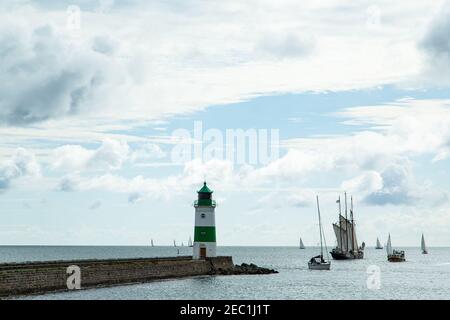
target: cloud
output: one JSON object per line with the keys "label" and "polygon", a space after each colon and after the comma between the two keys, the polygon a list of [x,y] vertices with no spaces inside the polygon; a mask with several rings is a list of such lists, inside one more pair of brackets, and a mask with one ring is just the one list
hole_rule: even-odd
{"label": "cloud", "polygon": [[34,154],[22,148],[18,148],[15,152],[11,159],[0,165],[0,192],[4,191],[10,188],[12,182],[17,179],[29,176],[34,177],[39,176],[41,171],[40,166],[37,161]]}
{"label": "cloud", "polygon": [[145,163],[153,161],[156,159],[160,159],[165,157],[166,153],[163,151],[159,145],[152,143],[147,143],[140,145],[136,150],[132,151],[132,152],[130,156],[130,160],[135,163]]}
{"label": "cloud", "polygon": [[266,55],[272,58],[276,58],[280,59],[287,58],[295,58],[307,56],[309,54],[313,51],[315,44],[314,38],[310,35],[304,35],[303,30],[293,31],[286,31],[282,31],[265,33],[261,40],[257,44],[255,50],[260,54]]}
{"label": "cloud", "polygon": [[[1,71],[0,80],[3,84],[0,89],[0,124],[20,126],[55,118],[59,118],[94,111],[98,106],[95,102],[97,95],[101,93],[103,88],[115,78],[110,71],[113,67],[109,58],[85,47],[71,47],[70,43],[50,25],[46,25],[25,29],[17,25],[7,27],[0,25],[0,67]],[[97,39],[98,47],[103,46],[103,50],[106,50],[106,42],[101,42]]]}
{"label": "cloud", "polygon": [[425,73],[428,81],[430,81],[434,84],[439,86],[448,85],[450,82],[450,43],[449,39],[450,29],[450,5],[445,1],[442,6],[431,22],[424,36],[419,43],[419,48],[425,52],[426,56],[426,68]]}
{"label": "cloud", "polygon": [[80,122],[87,117],[94,119],[159,119],[165,116],[201,110],[209,106],[244,100],[255,96],[273,93],[359,89],[383,84],[400,82],[415,74],[421,62],[415,42],[427,15],[433,8],[427,1],[419,1],[409,4],[408,17],[398,17],[398,12],[405,8],[401,5],[383,7],[383,21],[391,21],[374,31],[366,28],[364,19],[368,5],[345,6],[345,15],[341,6],[333,3],[319,4],[315,1],[285,2],[275,7],[269,2],[249,2],[245,4],[235,1],[213,5],[207,2],[189,2],[182,8],[157,2],[134,1],[111,9],[110,4],[100,6],[82,5],[81,29],[76,37],[65,26],[68,13],[59,6],[35,5],[24,2],[2,5],[0,32],[0,67],[2,71],[0,94],[0,123],[8,125],[26,125],[70,116]]}
{"label": "cloud", "polygon": [[101,207],[102,203],[102,202],[98,200],[94,202],[89,206],[90,211],[91,210],[95,210]]}
{"label": "cloud", "polygon": [[185,191],[199,186],[205,180],[212,185],[216,184],[220,184],[222,189],[230,188],[240,184],[241,179],[233,169],[233,165],[230,161],[212,160],[204,162],[197,159],[186,163],[182,173],[177,175],[172,175],[162,178],[156,178],[144,177],[140,175],[130,178],[125,177],[115,174],[108,173],[100,175],[88,175],[70,174],[62,178],[58,181],[56,189],[60,191],[81,191],[98,190],[121,193],[125,193],[129,195],[128,202],[135,203],[146,197],[156,199],[169,199]]}
{"label": "cloud", "polygon": [[78,190],[80,181],[79,177],[75,175],[69,175],[62,178],[61,178],[56,187],[57,190],[60,191],[66,192],[70,192]]}
{"label": "cloud", "polygon": [[131,193],[128,198],[128,202],[131,203],[137,203],[143,200],[143,195],[137,192],[133,192],[135,193]]}
{"label": "cloud", "polygon": [[123,164],[127,159],[129,154],[129,147],[126,142],[110,139],[105,139],[97,149],[87,149],[79,145],[67,145],[56,148],[52,153],[53,162],[51,165],[53,169],[74,170],[92,169],[113,170],[120,169]]}
{"label": "cloud", "polygon": [[384,168],[380,173],[372,171],[366,172],[357,177],[342,183],[342,188],[355,193],[363,197],[363,201],[370,205],[386,205],[390,204],[397,205],[413,205],[421,198],[417,184],[414,180],[411,168],[407,165],[402,165],[393,163]]}
{"label": "cloud", "polygon": [[262,210],[270,208],[272,209],[276,209],[294,207],[298,208],[309,207],[313,202],[315,197],[312,191],[308,190],[275,190],[267,193],[260,197],[252,208],[254,210]]}

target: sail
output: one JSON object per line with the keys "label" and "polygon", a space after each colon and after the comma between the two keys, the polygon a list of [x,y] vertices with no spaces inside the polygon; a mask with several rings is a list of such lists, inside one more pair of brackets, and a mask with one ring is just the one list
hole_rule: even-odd
{"label": "sail", "polygon": [[342,230],[338,224],[333,224],[333,230],[334,230],[337,241],[337,247],[343,251],[347,251],[347,247],[345,239],[346,235],[346,233],[343,229]]}
{"label": "sail", "polygon": [[300,249],[304,249],[305,247],[303,242],[301,238],[300,237],[300,241],[299,245]]}
{"label": "sail", "polygon": [[390,233],[388,239],[386,246],[386,250],[388,255],[392,255],[393,253],[393,251],[391,243],[391,240]]}
{"label": "sail", "polygon": [[421,244],[421,248],[423,252],[426,252],[427,251],[424,238],[424,236],[422,233]]}
{"label": "sail", "polygon": [[340,223],[339,227],[342,228],[342,247],[340,246],[343,251],[357,251],[358,249],[358,245],[357,241],[355,228],[354,223],[347,219],[341,215],[340,216]]}
{"label": "sail", "polygon": [[154,244],[153,239],[151,239],[151,245],[153,248]]}
{"label": "sail", "polygon": [[192,246],[192,241],[191,237],[189,237],[188,246]]}
{"label": "sail", "polygon": [[378,238],[377,239],[376,246],[377,248],[381,248],[382,247],[380,242]]}

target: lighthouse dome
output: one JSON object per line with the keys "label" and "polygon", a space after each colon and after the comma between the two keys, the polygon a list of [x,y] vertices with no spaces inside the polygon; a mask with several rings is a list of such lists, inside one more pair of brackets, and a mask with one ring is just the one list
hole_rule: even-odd
{"label": "lighthouse dome", "polygon": [[205,181],[202,188],[201,189],[197,191],[198,195],[198,202],[197,200],[195,204],[201,206],[215,206],[215,202],[212,199],[212,195],[213,191],[207,186],[206,181]]}

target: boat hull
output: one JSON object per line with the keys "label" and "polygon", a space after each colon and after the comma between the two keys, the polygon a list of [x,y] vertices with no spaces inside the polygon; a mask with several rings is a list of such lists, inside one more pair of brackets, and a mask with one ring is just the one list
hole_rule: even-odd
{"label": "boat hull", "polygon": [[355,253],[348,252],[344,252],[333,250],[330,253],[333,259],[338,260],[344,260],[363,259],[364,257],[364,253],[363,251],[359,251]]}
{"label": "boat hull", "polygon": [[407,260],[403,257],[393,256],[388,256],[388,261],[391,262],[404,262]]}
{"label": "boat hull", "polygon": [[308,262],[308,268],[311,270],[330,270],[331,263],[330,262],[322,263],[319,264],[315,263]]}

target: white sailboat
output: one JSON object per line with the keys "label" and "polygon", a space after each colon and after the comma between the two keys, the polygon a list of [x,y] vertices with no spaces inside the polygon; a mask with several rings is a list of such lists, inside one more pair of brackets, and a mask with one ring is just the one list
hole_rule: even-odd
{"label": "white sailboat", "polygon": [[428,253],[425,242],[423,233],[422,232],[421,245],[422,254],[428,254]]}
{"label": "white sailboat", "polygon": [[173,243],[174,247],[177,247],[176,242],[174,239]]}
{"label": "white sailboat", "polygon": [[375,249],[383,249],[383,247],[380,242],[378,238],[377,238],[376,242],[376,246]]}
{"label": "white sailboat", "polygon": [[151,246],[154,247],[154,242],[152,238],[151,241]]}
{"label": "white sailboat", "polygon": [[189,237],[188,246],[189,247],[193,247],[193,245],[191,237]]}
{"label": "white sailboat", "polygon": [[[321,250],[319,255],[311,258],[309,262],[308,263],[308,268],[311,270],[330,270],[331,262],[328,257],[328,253],[326,245],[325,237],[324,237],[322,228],[320,212],[319,201],[318,196],[316,196],[319,223],[320,245]],[[327,260],[324,259],[323,254],[323,245],[325,245],[325,250],[327,254]]]}
{"label": "white sailboat", "polygon": [[303,242],[301,238],[300,237],[299,245],[299,249],[305,249],[304,243]]}
{"label": "white sailboat", "polygon": [[387,244],[386,243],[387,258],[389,262],[404,262],[405,260],[405,255],[404,251],[394,250],[392,247],[390,234],[389,233]]}

